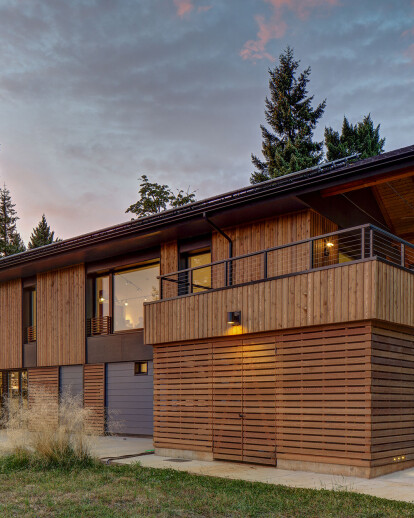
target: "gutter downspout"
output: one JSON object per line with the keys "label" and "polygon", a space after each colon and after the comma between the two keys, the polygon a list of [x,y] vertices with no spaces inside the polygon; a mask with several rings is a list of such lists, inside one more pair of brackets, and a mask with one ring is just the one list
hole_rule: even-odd
{"label": "gutter downspout", "polygon": [[[233,259],[233,242],[231,238],[221,229],[213,222],[209,219],[206,212],[203,212],[203,218],[208,224],[228,241],[229,245],[229,259]],[[232,286],[232,274],[233,266],[232,261],[228,261],[228,268],[226,268],[226,286]]]}

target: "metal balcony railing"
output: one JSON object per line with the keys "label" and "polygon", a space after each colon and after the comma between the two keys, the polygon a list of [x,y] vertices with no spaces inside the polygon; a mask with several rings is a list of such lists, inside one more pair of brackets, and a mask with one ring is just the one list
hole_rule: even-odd
{"label": "metal balcony railing", "polygon": [[102,316],[100,317],[94,317],[87,320],[87,336],[106,335],[111,334],[112,322],[111,317],[107,316]]}
{"label": "metal balcony railing", "polygon": [[366,224],[271,248],[167,274],[160,276],[160,299],[166,299],[221,288],[241,285],[334,266],[344,263],[351,263],[371,259],[378,259],[414,272],[414,245],[374,226]]}

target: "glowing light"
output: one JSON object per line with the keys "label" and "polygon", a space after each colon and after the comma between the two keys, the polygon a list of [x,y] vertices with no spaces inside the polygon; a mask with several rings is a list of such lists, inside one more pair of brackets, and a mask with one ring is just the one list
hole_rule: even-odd
{"label": "glowing light", "polygon": [[334,243],[329,241],[327,242],[326,243],[326,247],[330,248],[334,246]]}

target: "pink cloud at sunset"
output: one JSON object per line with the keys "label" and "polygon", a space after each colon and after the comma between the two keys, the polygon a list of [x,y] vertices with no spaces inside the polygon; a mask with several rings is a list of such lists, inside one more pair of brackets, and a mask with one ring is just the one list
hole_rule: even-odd
{"label": "pink cloud at sunset", "polygon": [[[195,6],[193,0],[173,0],[176,8],[177,15],[181,18],[185,17],[187,15],[195,9]],[[212,8],[212,6],[208,5],[205,5],[197,7],[197,12],[206,12]]]}
{"label": "pink cloud at sunset", "polygon": [[273,11],[271,17],[267,20],[265,16],[256,14],[255,19],[259,27],[256,39],[247,41],[240,52],[241,57],[245,60],[268,59],[272,61],[275,59],[270,53],[266,51],[266,47],[269,41],[273,39],[280,39],[285,35],[287,28],[287,24],[283,18],[284,11],[287,9],[295,13],[302,20],[308,18],[312,9],[319,7],[326,7],[333,6],[338,4],[338,0],[263,0],[270,5]]}

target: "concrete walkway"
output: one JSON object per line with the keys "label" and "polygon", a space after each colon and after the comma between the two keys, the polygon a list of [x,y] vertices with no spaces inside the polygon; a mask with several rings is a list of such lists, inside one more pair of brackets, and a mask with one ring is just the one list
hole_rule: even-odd
{"label": "concrete walkway", "polygon": [[303,488],[318,489],[332,489],[340,491],[351,491],[389,499],[414,503],[414,468],[398,472],[373,479],[368,479],[319,474],[308,472],[284,470],[270,467],[219,461],[211,461],[181,460],[153,455],[148,455],[140,457],[120,459],[114,462],[127,465],[138,461],[143,467],[162,468],[169,468],[196,474],[258,482]]}

